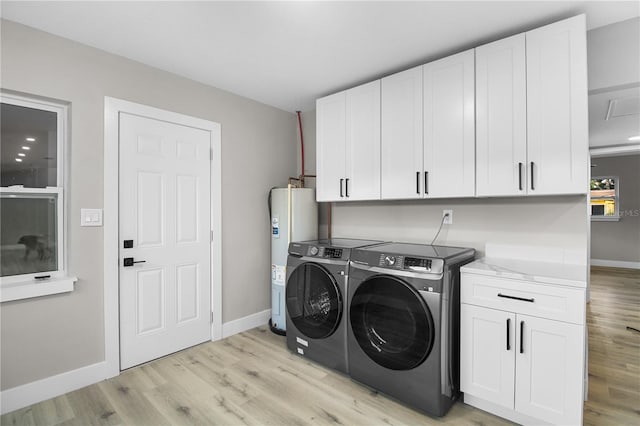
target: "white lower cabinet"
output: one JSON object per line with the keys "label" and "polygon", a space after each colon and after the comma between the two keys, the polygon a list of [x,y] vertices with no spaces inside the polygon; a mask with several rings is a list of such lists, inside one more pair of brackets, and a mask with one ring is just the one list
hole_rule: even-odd
{"label": "white lower cabinet", "polygon": [[[478,298],[470,292],[478,289],[473,275],[463,275],[461,292],[460,371],[460,386],[465,395],[465,402],[495,414],[523,424],[539,424],[543,423],[569,425],[582,424],[585,333],[584,324],[576,324],[519,313],[519,306],[529,310],[537,303],[544,303],[544,299],[521,297],[511,282],[497,279],[495,297],[507,310],[496,309],[464,303]],[[570,303],[584,303],[584,299],[577,298]],[[538,306],[543,313],[546,306]]]}

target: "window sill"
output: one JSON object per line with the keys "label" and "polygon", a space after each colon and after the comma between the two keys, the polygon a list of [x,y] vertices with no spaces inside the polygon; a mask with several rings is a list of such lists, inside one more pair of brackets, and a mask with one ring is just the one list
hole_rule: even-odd
{"label": "window sill", "polygon": [[58,277],[49,279],[45,281],[36,281],[18,282],[9,284],[5,284],[0,287],[0,303],[43,296],[62,293],[70,292],[74,290],[74,284],[78,279],[75,277]]}
{"label": "window sill", "polygon": [[607,222],[618,221],[620,220],[620,216],[591,216],[591,220],[594,221],[600,221]]}

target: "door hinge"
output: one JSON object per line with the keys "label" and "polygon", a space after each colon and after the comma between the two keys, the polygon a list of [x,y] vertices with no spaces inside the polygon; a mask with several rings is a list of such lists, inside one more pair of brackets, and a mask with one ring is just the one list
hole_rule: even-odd
{"label": "door hinge", "polygon": [[213,160],[213,149],[210,148],[210,160]]}
{"label": "door hinge", "polygon": [[210,323],[213,324],[214,320],[214,314],[215,313],[211,312],[210,317]]}
{"label": "door hinge", "polygon": [[214,234],[212,229],[210,232],[210,241],[213,242],[214,240]]}

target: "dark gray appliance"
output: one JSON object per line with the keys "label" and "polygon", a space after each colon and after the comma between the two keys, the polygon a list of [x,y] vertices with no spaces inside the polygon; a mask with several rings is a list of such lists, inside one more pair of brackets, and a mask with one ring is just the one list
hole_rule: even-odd
{"label": "dark gray appliance", "polygon": [[460,267],[474,259],[475,249],[400,243],[389,243],[352,251],[350,265],[348,345],[349,374],[353,379],[433,416],[443,416],[459,395],[459,301]]}
{"label": "dark gray appliance", "polygon": [[346,348],[346,335],[348,266],[351,249],[355,247],[362,247],[382,243],[382,241],[336,238],[290,243],[287,263],[286,304],[287,346],[291,351],[346,374],[348,370]]}

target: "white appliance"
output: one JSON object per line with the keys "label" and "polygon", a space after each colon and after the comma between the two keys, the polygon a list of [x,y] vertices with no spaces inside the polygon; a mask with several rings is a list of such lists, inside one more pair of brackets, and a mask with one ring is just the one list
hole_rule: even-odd
{"label": "white appliance", "polygon": [[315,190],[311,188],[275,188],[270,191],[271,243],[271,264],[272,312],[271,329],[286,331],[285,287],[286,277],[286,269],[289,243],[292,242],[317,239],[318,231],[318,210],[315,198]]}

